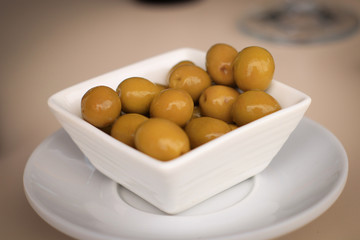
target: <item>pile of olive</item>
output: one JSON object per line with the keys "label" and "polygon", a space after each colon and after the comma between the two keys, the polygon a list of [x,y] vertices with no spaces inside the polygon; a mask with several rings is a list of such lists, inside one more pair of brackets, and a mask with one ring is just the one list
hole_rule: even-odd
{"label": "pile of olive", "polygon": [[166,161],[173,159],[236,128],[281,109],[279,103],[265,91],[269,86],[273,77],[275,67],[273,57],[266,49],[259,47],[248,47],[238,52],[235,48],[227,44],[219,43],[210,47],[206,55],[206,71],[188,59],[184,59],[170,69],[167,78],[167,85],[156,84],[147,79],[140,77],[134,77],[128,78],[121,82],[115,90],[105,86],[97,86],[87,91],[81,101],[81,111],[84,120],[108,133],[120,141],[142,152],[159,160]]}

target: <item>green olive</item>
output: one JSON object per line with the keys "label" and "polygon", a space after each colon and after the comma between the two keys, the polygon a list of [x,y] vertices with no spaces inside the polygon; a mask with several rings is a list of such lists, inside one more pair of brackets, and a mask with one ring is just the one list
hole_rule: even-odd
{"label": "green olive", "polygon": [[120,141],[132,147],[135,147],[134,138],[136,129],[137,129],[140,124],[149,119],[143,115],[135,113],[128,113],[130,114],[125,114],[121,116],[116,120],[112,126],[111,131],[111,136]]}
{"label": "green olive", "polygon": [[239,95],[234,104],[233,103],[232,113],[234,122],[239,126],[241,126],[251,122],[281,109],[280,104],[272,96],[267,93],[263,91],[248,91]]}
{"label": "green olive", "polygon": [[109,87],[105,86],[97,86],[87,91],[83,96],[81,100],[81,111],[83,119],[95,126],[99,128],[104,128],[112,124],[120,114],[122,106],[120,99],[118,95],[114,90]]}
{"label": "green olive", "polygon": [[197,66],[193,65],[183,65],[173,70],[169,77],[169,87],[171,88],[182,89],[186,91],[190,94],[194,101],[197,102],[203,90],[211,85],[211,80],[207,72],[201,68]]}
{"label": "green olive", "polygon": [[147,79],[139,77],[132,77],[126,79],[119,84],[117,88],[117,91],[120,97],[123,107],[123,111],[126,113],[137,113],[145,115],[148,113],[151,102],[156,94],[161,91],[158,86]]}
{"label": "green olive", "polygon": [[234,85],[233,73],[232,64],[238,52],[235,48],[227,44],[222,43],[218,43],[210,47],[206,55],[206,68],[211,78],[215,83],[225,85]]}
{"label": "green olive", "polygon": [[174,122],[180,126],[184,126],[191,118],[193,113],[194,105],[193,101],[191,97],[185,90],[179,89],[174,89],[170,88],[162,91],[155,96],[150,106],[150,116],[156,118],[164,118],[170,120]]}
{"label": "green olive", "polygon": [[255,46],[245,48],[241,51],[238,54],[234,60],[233,65],[233,69],[234,79],[236,84],[240,89],[244,91],[253,90],[266,90],[270,84],[273,78],[275,67],[274,60],[272,56],[266,49]]}
{"label": "green olive", "polygon": [[232,114],[231,112],[232,106],[239,94],[235,89],[227,86],[219,85],[213,85],[204,90],[200,97],[199,102],[201,110],[201,115],[219,119],[229,123],[232,122]]}
{"label": "green olive", "polygon": [[175,69],[181,66],[188,65],[195,65],[192,61],[188,60],[183,60],[179,62],[173,66],[170,70],[167,75],[167,79],[169,79],[170,76]]}
{"label": "green olive", "polygon": [[192,119],[186,126],[185,130],[190,140],[191,148],[195,148],[212,140],[223,135],[224,134],[231,131],[230,126],[225,122],[221,120],[209,117],[201,117]]}
{"label": "green olive", "polygon": [[166,161],[171,160],[189,151],[190,147],[189,139],[183,129],[173,122],[169,120],[160,118],[151,118],[140,125],[137,130],[135,134],[135,145],[138,150],[154,158],[159,160]]}

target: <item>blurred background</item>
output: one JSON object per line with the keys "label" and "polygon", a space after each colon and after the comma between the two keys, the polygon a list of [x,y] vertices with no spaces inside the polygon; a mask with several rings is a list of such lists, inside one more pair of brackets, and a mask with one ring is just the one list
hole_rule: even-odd
{"label": "blurred background", "polygon": [[[324,5],[334,3],[341,12],[333,13],[324,9],[320,11],[325,20],[318,24],[322,30],[312,29],[303,34],[288,24],[304,18],[307,22],[298,24],[302,29],[310,23],[308,10],[314,1],[309,1],[297,12],[290,6],[291,13],[280,13],[282,1],[240,0],[188,0],[184,1],[88,0],[2,0],[0,4],[0,156],[0,239],[71,239],[50,226],[35,213],[26,200],[23,189],[22,176],[26,162],[33,150],[48,136],[61,127],[47,108],[47,100],[53,93],[77,83],[152,56],[181,47],[189,47],[206,51],[211,45],[221,42],[228,43],[239,50],[250,45],[266,47],[274,56],[276,65],[275,78],[310,95],[313,101],[306,116],[320,123],[334,133],[343,144],[348,154],[350,167],[348,181],[343,193],[335,204],[319,218],[302,228],[277,240],[290,239],[358,239],[360,235],[359,223],[360,219],[360,176],[360,151],[358,145],[360,114],[359,102],[360,78],[360,37],[357,18],[360,13],[360,0],[324,1]],[[340,20],[340,24],[326,31],[336,20]],[[283,27],[273,27],[280,22]],[[264,14],[268,7],[273,10]]]}

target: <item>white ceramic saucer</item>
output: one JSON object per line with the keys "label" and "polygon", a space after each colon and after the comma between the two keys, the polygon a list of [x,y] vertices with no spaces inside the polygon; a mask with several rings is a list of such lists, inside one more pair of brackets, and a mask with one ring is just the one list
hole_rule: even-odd
{"label": "white ceramic saucer", "polygon": [[163,240],[180,239],[235,240],[267,239],[276,237],[297,229],[319,216],[333,204],[340,194],[346,182],[348,170],[347,156],[340,142],[328,130],[311,120],[304,118],[270,165],[263,172],[204,202],[178,215],[167,215],[104,176],[91,165],[62,128],[38,146],[28,161],[24,174],[25,193],[31,205],[42,218],[55,228],[77,239],[121,239]]}

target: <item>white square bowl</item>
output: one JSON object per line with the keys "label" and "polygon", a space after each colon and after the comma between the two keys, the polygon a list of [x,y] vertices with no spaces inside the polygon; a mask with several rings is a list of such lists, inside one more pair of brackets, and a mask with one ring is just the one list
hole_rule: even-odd
{"label": "white square bowl", "polygon": [[49,98],[48,104],[54,115],[76,144],[93,165],[102,173],[165,212],[171,214],[175,214],[185,210],[259,173],[266,168],[296,127],[311,103],[310,97],[299,91],[274,80],[267,92],[278,100],[282,108],[281,110],[234,130],[175,159],[167,162],[158,161],[120,142],[83,120],[81,116],[80,102],[82,97],[88,89],[98,85],[105,85],[115,89],[121,81],[129,77],[144,77],[154,82],[165,84],[169,69],[178,62],[182,60],[190,60],[199,66],[205,68],[205,52],[188,48],[182,48],[150,58],[95,78],[80,83],[59,92]]}

